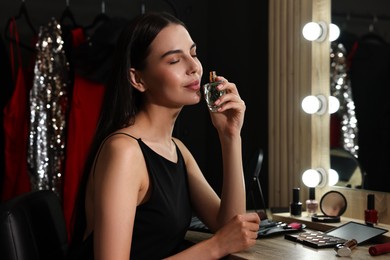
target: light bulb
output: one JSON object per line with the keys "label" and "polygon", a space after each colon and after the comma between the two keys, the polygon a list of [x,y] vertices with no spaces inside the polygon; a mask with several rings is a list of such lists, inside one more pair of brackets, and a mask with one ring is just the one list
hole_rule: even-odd
{"label": "light bulb", "polygon": [[338,111],[340,106],[340,102],[339,102],[338,98],[337,98],[333,96],[329,96],[328,103],[329,101],[329,113],[332,114]]}
{"label": "light bulb", "polygon": [[317,96],[310,95],[310,96],[305,97],[302,101],[301,105],[303,110],[307,113],[309,114],[313,114],[315,113],[320,115],[324,114],[327,108],[325,96],[321,95],[317,95]]}
{"label": "light bulb", "polygon": [[323,187],[325,184],[327,180],[327,178],[325,170],[321,168],[316,168],[318,169],[309,169],[305,171],[302,175],[302,182],[308,187]]}
{"label": "light bulb", "polygon": [[333,169],[329,169],[329,180],[328,184],[329,186],[333,186],[337,184],[339,180],[339,175],[337,171]]}
{"label": "light bulb", "polygon": [[321,103],[319,99],[315,96],[313,96],[312,95],[304,98],[301,105],[302,105],[302,109],[307,113],[309,114],[313,114],[317,112],[320,108],[321,107]]}
{"label": "light bulb", "polygon": [[326,31],[327,27],[325,23],[323,22],[310,22],[306,24],[305,25],[302,30],[303,37],[307,40],[312,41],[323,41],[326,37]]}
{"label": "light bulb", "polygon": [[322,179],[322,178],[320,174],[317,170],[311,169],[307,169],[302,175],[302,180],[304,184],[308,187],[314,187],[318,186]]}
{"label": "light bulb", "polygon": [[321,35],[322,34],[322,30],[321,26],[317,23],[313,22],[308,22],[303,28],[302,33],[305,39],[311,41],[317,40]]}
{"label": "light bulb", "polygon": [[335,24],[331,23],[329,26],[329,41],[334,41],[338,39],[340,35],[340,31],[339,27]]}

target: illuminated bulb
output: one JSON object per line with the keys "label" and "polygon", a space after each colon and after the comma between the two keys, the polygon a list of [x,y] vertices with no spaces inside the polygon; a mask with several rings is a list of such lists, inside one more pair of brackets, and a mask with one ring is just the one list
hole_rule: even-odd
{"label": "illuminated bulb", "polygon": [[338,39],[340,35],[340,30],[338,26],[332,23],[329,26],[329,41],[334,41]]}
{"label": "illuminated bulb", "polygon": [[326,35],[326,24],[323,22],[310,22],[306,24],[305,25],[302,30],[303,37],[307,40],[312,41],[321,41],[325,39]]}
{"label": "illuminated bulb", "polygon": [[329,113],[332,114],[338,111],[339,110],[340,104],[339,100],[335,97],[334,96],[330,96],[328,101],[329,103]]}
{"label": "illuminated bulb", "polygon": [[333,186],[337,184],[339,180],[339,174],[333,169],[329,169],[329,180],[328,184],[329,186]]}
{"label": "illuminated bulb", "polygon": [[320,108],[321,107],[321,103],[319,99],[315,96],[308,96],[304,98],[302,102],[302,108],[305,112],[309,114],[313,114],[317,112]]}
{"label": "illuminated bulb", "polygon": [[304,184],[308,187],[315,187],[319,185],[322,179],[321,175],[318,171],[313,169],[308,169],[310,170],[306,170],[302,175],[302,180]]}
{"label": "illuminated bulb", "polygon": [[301,104],[302,108],[306,113],[311,114],[312,114],[316,113],[321,115],[322,113],[323,115],[326,110],[326,99],[323,95],[319,95],[315,96],[312,95],[308,96],[303,99]]}

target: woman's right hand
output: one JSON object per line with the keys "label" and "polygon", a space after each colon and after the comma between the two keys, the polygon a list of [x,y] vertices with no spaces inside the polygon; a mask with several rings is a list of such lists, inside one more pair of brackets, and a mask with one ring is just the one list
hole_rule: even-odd
{"label": "woman's right hand", "polygon": [[221,252],[223,256],[244,250],[256,244],[257,234],[259,227],[260,223],[260,219],[257,213],[245,213],[247,214],[237,215],[234,217],[215,233],[214,237],[218,242]]}

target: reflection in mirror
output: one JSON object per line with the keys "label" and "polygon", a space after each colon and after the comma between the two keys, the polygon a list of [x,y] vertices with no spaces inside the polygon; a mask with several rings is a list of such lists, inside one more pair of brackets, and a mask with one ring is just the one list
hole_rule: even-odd
{"label": "reflection in mirror", "polygon": [[[346,104],[343,111],[338,114],[338,121],[331,115],[331,148],[342,148],[351,153],[358,160],[363,177],[362,184],[356,186],[365,189],[379,191],[390,192],[390,174],[388,162],[390,155],[390,105],[388,101],[390,94],[390,65],[390,0],[377,0],[368,6],[364,1],[348,0],[340,1],[332,0],[332,22],[338,25],[341,30],[340,38],[336,42],[332,43],[331,56],[332,61],[331,66],[331,81],[335,76],[339,77],[331,83],[331,94],[337,94],[341,104]],[[355,188],[352,183],[350,187]]]}
{"label": "reflection in mirror", "polygon": [[338,181],[335,185],[337,186],[353,188],[362,188],[363,184],[363,174],[361,168],[357,159],[349,152],[343,149],[338,148],[334,148],[330,150],[330,167],[338,173]]}
{"label": "reflection in mirror", "polygon": [[345,211],[347,207],[347,202],[345,196],[341,193],[337,191],[329,191],[322,196],[320,203],[320,208],[323,213],[327,216],[338,217],[342,215]]}

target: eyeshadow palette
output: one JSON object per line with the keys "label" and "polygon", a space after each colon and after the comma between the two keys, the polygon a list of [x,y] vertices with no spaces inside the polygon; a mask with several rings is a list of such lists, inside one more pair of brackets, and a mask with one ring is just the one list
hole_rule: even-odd
{"label": "eyeshadow palette", "polygon": [[352,221],[337,227],[326,232],[316,231],[309,231],[292,234],[286,234],[284,239],[286,239],[309,246],[315,248],[326,248],[333,247],[338,244],[340,244],[352,239],[356,239],[359,244],[366,241],[376,237],[389,231],[378,227],[373,227],[363,224]]}
{"label": "eyeshadow palette", "polygon": [[304,232],[296,234],[286,234],[285,237],[286,239],[306,245],[315,248],[330,248],[335,246],[335,245],[343,243],[347,241],[346,239],[339,238],[325,233],[320,231],[306,231],[308,232]]}

